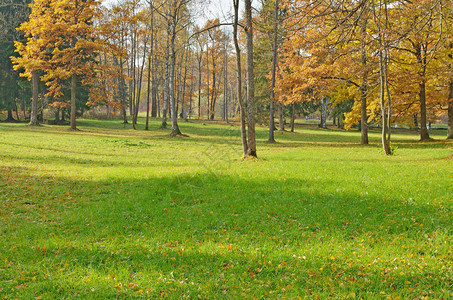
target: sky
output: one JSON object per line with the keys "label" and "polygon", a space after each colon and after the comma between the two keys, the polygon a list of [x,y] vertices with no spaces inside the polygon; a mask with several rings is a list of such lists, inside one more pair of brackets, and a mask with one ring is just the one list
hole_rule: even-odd
{"label": "sky", "polygon": [[[204,14],[208,18],[214,18],[219,17],[220,20],[224,20],[233,14],[233,0],[211,0]],[[202,2],[204,1],[199,1]]]}
{"label": "sky", "polygon": [[[204,25],[208,19],[214,19],[218,17],[221,21],[232,21],[232,18],[228,18],[233,14],[233,0],[197,0],[197,10],[194,14],[197,19],[196,23],[200,26]],[[103,0],[104,4],[109,5],[117,2],[119,0]],[[242,1],[240,1],[240,12],[243,6]]]}

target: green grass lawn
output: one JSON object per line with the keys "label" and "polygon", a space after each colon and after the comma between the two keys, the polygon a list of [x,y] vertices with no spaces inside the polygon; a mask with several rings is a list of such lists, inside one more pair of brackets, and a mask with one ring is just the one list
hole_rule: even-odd
{"label": "green grass lawn", "polygon": [[133,130],[117,121],[79,120],[80,132],[69,132],[67,127],[49,126],[31,128],[21,124],[0,124],[0,299],[125,298],[198,298],[215,299],[272,298],[300,298],[452,299],[453,292],[453,143],[444,141],[445,131],[433,131],[434,142],[420,143],[417,134],[404,129],[393,133],[393,144],[398,147],[394,156],[386,158],[379,149],[380,132],[370,132],[370,146],[359,146],[360,133],[356,131],[324,130],[304,125],[296,128],[297,133],[276,133],[277,144],[268,144],[266,128],[258,128],[258,160],[240,161],[241,149],[238,127],[197,122],[180,123],[181,130],[189,137],[170,138],[168,130],[159,129],[159,120],[151,121],[151,131]]}

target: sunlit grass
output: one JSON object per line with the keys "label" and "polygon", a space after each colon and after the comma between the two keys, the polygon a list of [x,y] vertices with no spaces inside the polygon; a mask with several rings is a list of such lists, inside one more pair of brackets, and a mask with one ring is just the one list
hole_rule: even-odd
{"label": "sunlit grass", "polygon": [[306,126],[296,127],[296,133],[276,133],[277,144],[267,144],[266,128],[258,128],[258,160],[240,161],[241,151],[238,127],[198,122],[180,123],[181,129],[189,137],[171,138],[168,130],[159,129],[159,120],[152,120],[150,131],[144,131],[142,121],[137,132],[117,121],[80,120],[80,132],[69,132],[66,127],[48,126],[29,128],[22,124],[0,124],[0,296],[10,298],[65,298],[79,296],[86,298],[143,297],[241,298],[348,297],[379,298],[452,298],[453,252],[451,245],[453,230],[453,144],[444,140],[444,131],[432,131],[435,142],[419,143],[416,133],[405,130],[394,131],[393,142],[398,148],[395,156],[385,157],[379,149],[380,132],[370,132],[371,145],[359,146],[360,133],[356,131],[324,130]]}

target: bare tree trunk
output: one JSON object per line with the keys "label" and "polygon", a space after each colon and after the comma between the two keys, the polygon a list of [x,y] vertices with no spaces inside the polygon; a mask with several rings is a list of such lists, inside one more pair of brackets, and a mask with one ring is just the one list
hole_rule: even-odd
{"label": "bare tree trunk", "polygon": [[26,102],[25,98],[23,98],[22,103],[22,111],[24,116],[24,120],[28,119],[27,118],[26,109]]}
{"label": "bare tree trunk", "polygon": [[385,89],[384,60],[383,55],[381,50],[379,54],[380,74],[380,99],[381,105],[382,127],[382,141],[384,152],[386,155],[390,155],[390,150],[389,143],[387,139],[387,123],[386,116],[387,118],[385,103]]}
{"label": "bare tree trunk", "polygon": [[448,113],[448,122],[447,139],[453,139],[453,81],[451,81],[449,85],[449,94]]}
{"label": "bare tree trunk", "polygon": [[[191,82],[191,83],[189,91],[189,95],[190,95],[188,100],[189,102],[189,110],[187,114],[187,118],[191,119],[190,118],[190,117],[193,112],[193,99],[192,97],[194,89],[194,83],[192,79]],[[191,67],[191,75],[190,77],[191,79],[195,77],[193,77],[194,73],[194,69],[195,68]]]}
{"label": "bare tree trunk", "polygon": [[282,103],[278,103],[278,107],[279,121],[279,129],[280,131],[284,131],[285,130],[284,125],[283,107],[283,104]]}
{"label": "bare tree trunk", "polygon": [[223,116],[224,120],[228,123],[228,90],[227,86],[228,68],[228,57],[227,40],[225,40],[224,45],[224,65],[225,63],[224,70],[224,112]]}
{"label": "bare tree trunk", "polygon": [[175,15],[173,15],[171,27],[170,54],[169,84],[170,94],[170,109],[172,124],[172,128],[171,135],[174,136],[181,134],[177,121],[177,115],[175,99],[175,77],[176,55],[175,50],[176,28],[176,20],[177,16],[175,11]]}
{"label": "bare tree trunk", "polygon": [[[143,61],[139,71],[139,76],[137,84],[138,86],[138,93],[137,91],[135,106],[134,117],[135,123],[134,121],[133,125],[136,125],[138,120],[138,116],[140,104],[141,96],[142,82],[144,70],[144,67],[146,63],[146,55],[147,45],[147,41],[145,40],[143,52],[143,57],[142,59]],[[135,130],[135,126],[133,126],[134,128]]]}
{"label": "bare tree trunk", "polygon": [[[126,108],[127,107],[126,102],[126,86],[124,78],[124,76],[123,61],[121,57],[119,62],[120,68],[120,75],[121,73],[119,80],[119,87],[121,95],[121,102],[122,106],[121,110],[121,114],[123,117],[123,123],[126,124],[128,123],[127,119],[127,115]],[[117,62],[117,59],[115,55],[114,58],[114,62]]]}
{"label": "bare tree trunk", "polygon": [[32,126],[38,126],[39,124],[38,119],[37,121],[38,107],[38,82],[39,80],[37,71],[33,71],[32,76],[32,104],[30,117],[30,121],[29,125]]}
{"label": "bare tree trunk", "polygon": [[211,99],[208,106],[209,108],[208,119],[213,120],[214,120],[215,115],[215,111],[216,93],[216,76],[215,69],[216,65],[214,56],[214,52],[213,55],[213,66],[212,73],[213,77],[212,82]]}
{"label": "bare tree trunk", "polygon": [[233,32],[233,36],[236,53],[237,80],[237,95],[240,109],[241,131],[241,136],[243,152],[244,159],[247,155],[247,151],[248,147],[247,142],[247,137],[245,115],[245,111],[244,102],[242,96],[242,86],[241,57],[241,53],[238,41],[238,35],[237,31],[239,14],[239,0],[233,0],[234,8],[234,17]]}
{"label": "bare tree trunk", "polygon": [[291,122],[290,126],[291,128],[291,132],[294,132],[295,126],[295,117],[296,113],[295,111],[296,109],[294,101],[292,104],[292,109]]}
{"label": "bare tree trunk", "polygon": [[[165,72],[164,87],[163,100],[162,119],[162,123],[161,128],[166,128],[167,126],[167,117],[168,103],[168,99],[170,91],[169,86],[169,42],[167,37],[166,53],[165,62]],[[168,29],[167,33],[169,31],[169,27]]]}
{"label": "bare tree trunk", "polygon": [[254,78],[253,51],[253,32],[252,15],[252,11],[251,0],[245,0],[245,8],[246,30],[246,46],[247,50],[246,54],[247,68],[247,108],[248,142],[247,156],[257,157],[256,147],[255,126],[255,113]]}
{"label": "bare tree trunk", "polygon": [[146,117],[145,130],[149,130],[149,126],[150,102],[151,84],[151,67],[152,53],[151,53],[148,60],[148,69],[147,88],[147,92],[146,111]]}
{"label": "bare tree trunk", "polygon": [[[188,61],[190,52],[188,51],[187,51],[185,59],[184,70],[183,83],[181,99],[181,105],[182,109],[181,113],[182,117],[186,122],[187,120],[187,114],[185,108],[185,100],[186,86],[188,67]],[[190,108],[189,110],[189,115],[190,113]],[[190,98],[189,101],[190,103]]]}
{"label": "bare tree trunk", "polygon": [[71,78],[71,109],[70,128],[72,130],[77,130],[76,125],[76,97],[77,79],[77,75],[75,74],[73,74]]}
{"label": "bare tree trunk", "polygon": [[19,108],[16,101],[16,99],[14,96],[13,101],[14,106],[13,104],[13,106],[16,113],[16,117],[18,121],[20,121],[19,112]]}
{"label": "bare tree trunk", "polygon": [[[179,110],[179,106],[182,99],[181,97],[182,95],[182,74],[183,62],[185,55],[185,49],[184,47],[180,56],[180,60],[181,61],[177,62],[176,53],[175,56],[175,84],[175,94],[176,94],[175,98],[176,108],[176,113],[178,119],[179,113],[178,115]],[[177,68],[176,66],[177,64],[178,66]]]}
{"label": "bare tree trunk", "polygon": [[135,124],[136,126],[136,91],[137,87],[136,70],[136,39],[134,33],[131,38],[133,39],[132,44],[132,64],[131,66],[132,74],[131,103],[131,108],[132,126],[134,130],[136,129]]}
{"label": "bare tree trunk", "polygon": [[420,91],[419,89],[420,112],[420,139],[421,141],[425,140],[429,140],[430,138],[427,128],[427,121],[426,100],[426,86],[425,82],[423,82],[419,84]]}
{"label": "bare tree trunk", "polygon": [[201,119],[202,115],[201,114],[201,93],[202,69],[201,71],[202,55],[203,53],[200,49],[200,55],[198,59],[198,97],[198,119]]}
{"label": "bare tree trunk", "polygon": [[152,93],[151,82],[151,69],[154,52],[154,11],[153,7],[152,2],[150,2],[151,24],[151,36],[150,41],[151,45],[150,46],[150,52],[148,60],[148,72],[147,91],[146,112],[146,117],[145,130],[149,130],[149,125],[150,103],[150,93]]}
{"label": "bare tree trunk", "polygon": [[10,121],[15,121],[14,117],[13,116],[13,112],[11,107],[9,107],[7,111],[7,119],[5,120]]}
{"label": "bare tree trunk", "polygon": [[[367,105],[368,83],[368,71],[366,70],[367,66],[367,61],[366,42],[364,39],[362,42],[362,68],[364,69],[362,77],[362,84],[360,88],[361,92],[361,144],[368,144],[369,142],[368,138],[367,111]],[[362,29],[362,33],[366,34],[366,19]]]}
{"label": "bare tree trunk", "polygon": [[161,118],[161,113],[160,104],[161,100],[159,98],[159,93],[160,92],[156,91],[156,95],[157,109],[158,118]]}
{"label": "bare tree trunk", "polygon": [[321,118],[320,122],[319,127],[326,129],[327,127],[326,120],[327,122],[327,108],[328,100],[327,96],[322,96],[321,101]]}
{"label": "bare tree trunk", "polygon": [[207,116],[206,116],[208,121],[209,120],[210,114],[210,94],[209,75],[209,50],[207,46],[206,55],[206,92],[207,100],[206,104],[207,110],[206,109]]}
{"label": "bare tree trunk", "polygon": [[158,103],[157,99],[158,93],[158,86],[157,69],[157,55],[154,56],[154,61],[152,65],[152,102],[151,117],[157,117],[158,111]]}
{"label": "bare tree trunk", "polygon": [[60,110],[58,107],[55,113],[55,117],[54,124],[56,125],[60,124]]}
{"label": "bare tree trunk", "polygon": [[[388,63],[388,55],[387,42],[384,37],[383,29],[381,24],[382,20],[382,15],[377,15],[375,6],[372,6],[374,16],[375,24],[379,33],[378,36],[379,46],[378,44],[379,49],[378,53],[379,59],[380,98],[381,109],[382,125],[382,140],[383,148],[385,155],[391,155],[390,142],[387,136],[388,132],[388,126],[386,109],[385,100],[385,94],[386,88],[388,81],[387,75],[388,69],[387,67]],[[387,29],[388,25],[388,17],[387,4],[388,3],[384,2],[385,26]],[[379,13],[381,13],[382,3],[379,3]],[[388,107],[391,107],[390,98],[388,100]],[[389,91],[387,88],[387,92]]]}
{"label": "bare tree trunk", "polygon": [[277,48],[278,26],[278,8],[279,4],[278,0],[275,0],[274,17],[274,22],[273,26],[274,26],[273,30],[274,32],[272,48],[272,79],[271,77],[270,111],[269,133],[268,142],[275,143],[274,132],[275,127],[274,118],[274,113],[275,93],[274,89],[275,89],[276,74],[277,60]]}

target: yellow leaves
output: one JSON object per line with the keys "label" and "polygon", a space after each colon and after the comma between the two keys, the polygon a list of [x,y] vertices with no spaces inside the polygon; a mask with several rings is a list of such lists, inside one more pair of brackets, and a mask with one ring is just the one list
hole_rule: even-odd
{"label": "yellow leaves", "polygon": [[93,17],[99,15],[95,8],[100,4],[95,1],[47,0],[37,0],[31,5],[32,11],[28,22],[24,22],[19,28],[27,38],[26,44],[16,43],[15,47],[20,56],[12,59],[15,70],[24,69],[20,76],[31,78],[32,71],[43,70],[46,74],[41,78],[49,86],[49,95],[62,96],[61,87],[62,81],[66,80],[74,74],[87,76],[93,76],[93,63],[90,59],[95,51],[103,50],[104,41],[96,38],[97,33],[92,24]]}
{"label": "yellow leaves", "polygon": [[118,283],[114,285],[117,289],[122,289],[123,287],[122,283],[120,282],[118,282]]}

